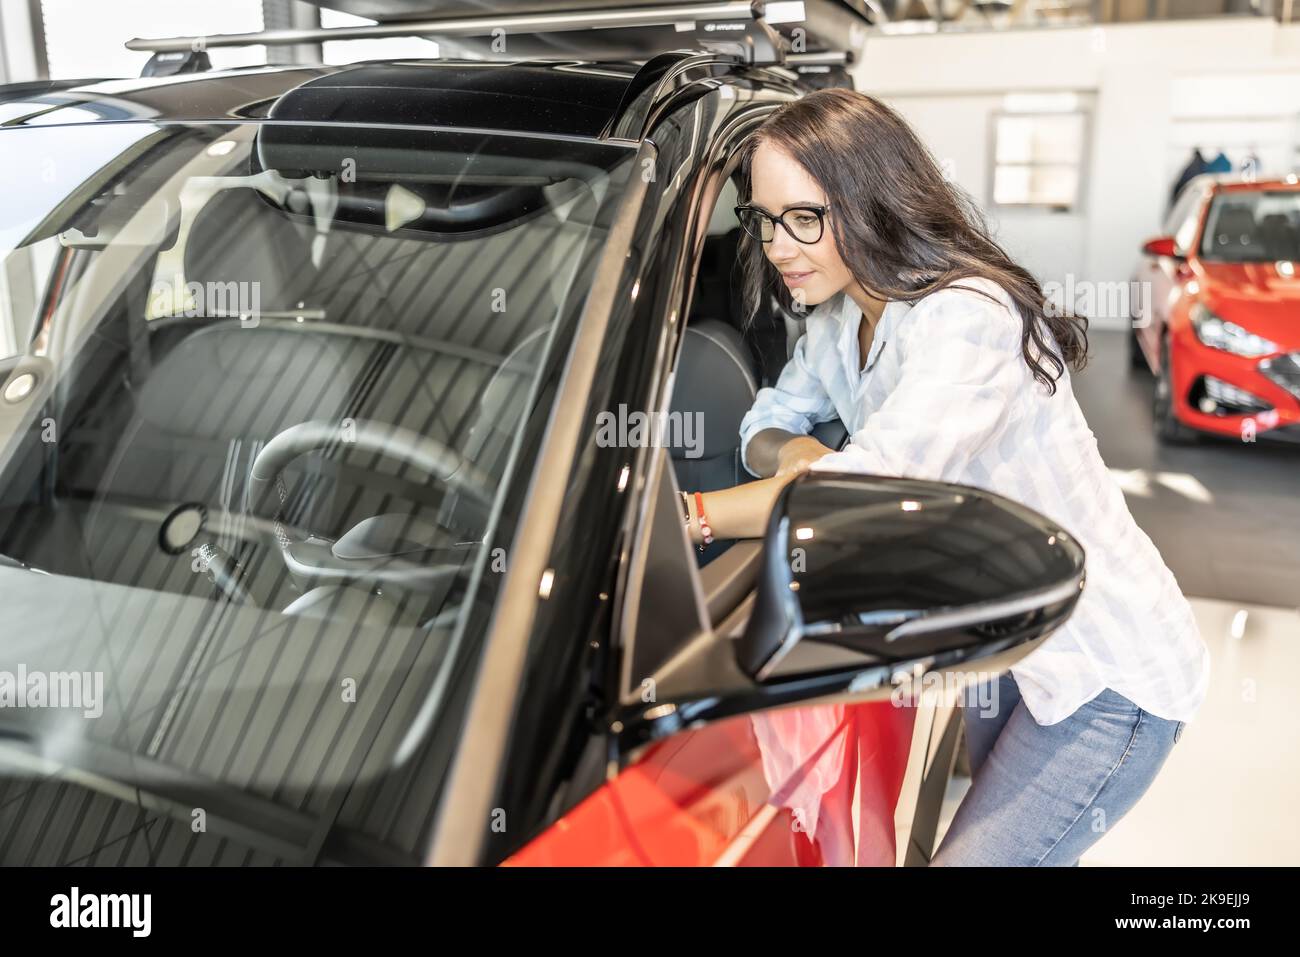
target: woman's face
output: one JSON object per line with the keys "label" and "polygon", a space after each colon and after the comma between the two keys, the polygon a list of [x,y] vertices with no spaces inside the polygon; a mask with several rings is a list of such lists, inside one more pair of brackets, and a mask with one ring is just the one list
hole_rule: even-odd
{"label": "woman's face", "polygon": [[[795,301],[810,308],[823,302],[854,284],[852,275],[840,256],[831,227],[834,209],[826,211],[822,238],[815,244],[800,243],[782,226],[776,225],[773,241],[763,244],[764,254],[782,274],[782,278]],[[751,204],[775,216],[791,206],[826,205],[826,195],[804,168],[790,156],[765,141],[757,147],[751,162]]]}

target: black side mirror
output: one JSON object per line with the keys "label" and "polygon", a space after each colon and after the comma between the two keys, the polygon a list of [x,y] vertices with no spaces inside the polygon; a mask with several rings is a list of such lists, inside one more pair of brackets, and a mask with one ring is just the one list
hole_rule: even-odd
{"label": "black side mirror", "polygon": [[904,666],[923,661],[931,668],[979,658],[1050,633],[1068,618],[1081,594],[1085,578],[1085,553],[1075,538],[1042,515],[995,493],[963,485],[846,473],[808,472],[788,484],[778,499],[767,530],[755,607],[735,652],[741,670],[757,681],[779,680],[778,671],[797,676],[786,657],[801,643],[838,645],[875,664]]}
{"label": "black side mirror", "polygon": [[[806,473],[787,484],[778,497],[766,531],[752,606],[739,633],[701,632],[685,643],[674,639],[671,655],[647,640],[635,643],[641,656],[632,673],[652,680],[656,697],[648,703],[632,690],[621,702],[615,723],[624,750],[709,721],[774,707],[839,700],[867,701],[889,698],[902,676],[968,670],[967,665],[979,661],[978,669],[999,674],[1030,653],[1070,616],[1085,586],[1085,552],[1073,536],[1042,515],[1001,495],[969,486],[910,479],[815,471]],[[675,502],[663,507],[665,530],[684,538]],[[675,609],[661,609],[655,618],[673,615]]]}

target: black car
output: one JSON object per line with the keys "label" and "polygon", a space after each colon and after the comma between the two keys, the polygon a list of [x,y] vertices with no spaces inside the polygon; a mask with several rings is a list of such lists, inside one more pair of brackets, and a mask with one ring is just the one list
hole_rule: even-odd
{"label": "black car", "polygon": [[[11,186],[0,203],[0,862],[10,864],[497,863],[520,851],[668,743],[786,704],[890,707],[899,675],[1007,667],[1068,617],[1083,585],[1083,550],[1050,521],[994,494],[962,486],[862,475],[807,475],[787,487],[763,542],[720,543],[699,556],[686,540],[673,498],[677,487],[710,490],[750,479],[738,462],[738,424],[760,385],[773,381],[798,333],[775,308],[744,330],[731,271],[740,235],[734,216],[737,151],[769,113],[812,88],[780,59],[740,51],[677,49],[644,59],[440,60],[186,72],[144,79],[0,89],[0,152]],[[618,429],[636,412],[701,423],[692,442],[637,441]],[[951,766],[950,750],[912,798],[927,816]],[[752,789],[740,817],[714,828],[728,842],[752,823]]]}

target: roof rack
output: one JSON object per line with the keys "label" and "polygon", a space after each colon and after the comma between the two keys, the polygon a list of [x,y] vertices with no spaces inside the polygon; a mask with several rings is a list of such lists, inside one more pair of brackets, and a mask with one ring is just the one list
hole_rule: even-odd
{"label": "roof rack", "polygon": [[706,50],[735,55],[754,65],[785,64],[787,43],[770,23],[803,21],[804,3],[732,0],[728,2],[648,4],[643,6],[561,12],[538,12],[487,16],[434,18],[385,22],[350,27],[267,30],[255,33],[132,39],[126,43],[127,49],[165,54],[199,52],[218,47],[258,45],[277,46],[340,40],[404,37],[441,38],[500,36],[514,34],[543,34],[650,27],[670,27],[675,49],[693,42]]}

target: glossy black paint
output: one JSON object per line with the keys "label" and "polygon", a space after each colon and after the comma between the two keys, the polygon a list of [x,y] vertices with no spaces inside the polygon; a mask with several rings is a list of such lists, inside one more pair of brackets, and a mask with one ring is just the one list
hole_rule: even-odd
{"label": "glossy black paint", "polygon": [[6,125],[61,123],[63,111],[74,109],[67,122],[86,122],[87,112],[100,121],[212,121],[269,118],[303,123],[406,126],[447,126],[594,138],[609,124],[639,66],[636,62],[594,62],[576,59],[534,63],[489,63],[457,60],[403,61],[278,69],[256,68],[210,74],[193,74],[180,78],[117,80],[16,91],[0,86],[0,100],[31,103],[31,113],[8,120]]}
{"label": "glossy black paint", "polygon": [[334,67],[298,67],[286,69],[255,68],[212,74],[191,74],[180,77],[80,81],[76,84],[61,84],[61,89],[28,94],[20,99],[7,96],[9,87],[0,87],[0,98],[7,98],[10,111],[18,101],[30,105],[30,112],[7,119],[6,126],[96,122],[240,121],[264,117],[279,96],[302,83],[340,68]]}
{"label": "glossy black paint", "polygon": [[[1043,632],[1049,607],[1059,603],[1061,586],[1069,586],[1076,602],[1084,579],[1084,551],[1074,537],[1046,518],[1000,495],[968,486],[908,479],[820,472],[804,474],[783,489],[769,524],[755,610],[736,652],[743,671],[760,678],[773,660],[797,641],[825,642],[861,652],[881,663],[898,663],[956,649],[977,649],[990,638],[1032,637]],[[945,625],[938,613],[968,609],[972,613]]]}
{"label": "glossy black paint", "polygon": [[457,62],[419,61],[359,65],[322,76],[289,91],[276,102],[269,115],[272,119],[397,125],[416,124],[532,132],[569,136],[597,136],[608,122],[637,69],[635,64],[603,64],[597,69],[577,60],[566,63],[469,64]]}

